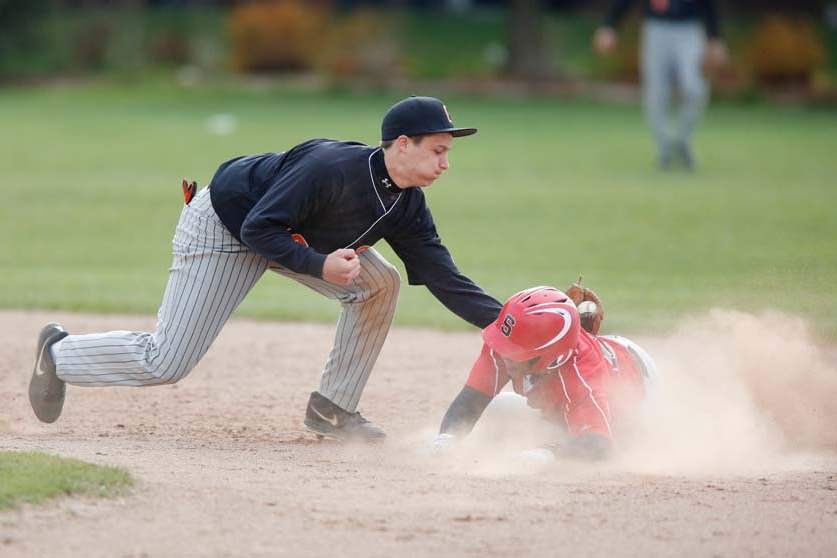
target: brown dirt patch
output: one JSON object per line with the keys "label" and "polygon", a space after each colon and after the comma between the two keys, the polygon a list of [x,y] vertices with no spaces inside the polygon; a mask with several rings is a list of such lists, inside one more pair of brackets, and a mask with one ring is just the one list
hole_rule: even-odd
{"label": "brown dirt patch", "polygon": [[[485,456],[467,454],[434,461],[417,450],[432,435],[449,400],[456,394],[481,343],[476,333],[446,333],[400,328],[392,331],[360,406],[363,413],[388,429],[388,442],[368,448],[316,442],[300,425],[307,395],[314,388],[334,331],[330,326],[233,320],[192,375],[177,385],[140,389],[70,388],[64,414],[56,425],[40,425],[29,410],[26,389],[37,330],[48,320],[62,321],[71,332],[152,328],[153,318],[0,311],[0,449],[42,450],[97,463],[125,466],[140,481],[131,495],[113,500],[67,499],[40,507],[0,514],[0,556],[33,556],[529,556],[776,555],[831,556],[837,545],[837,458],[828,438],[820,438],[817,453],[792,452],[772,436],[745,458],[717,467],[680,453],[678,459],[637,461],[636,452],[607,465],[556,464],[548,467],[486,467]],[[681,340],[644,340],[650,348],[668,352]],[[736,425],[743,433],[760,414],[752,414]],[[711,448],[720,454],[734,446],[734,440]],[[708,444],[699,428],[685,432]]]}

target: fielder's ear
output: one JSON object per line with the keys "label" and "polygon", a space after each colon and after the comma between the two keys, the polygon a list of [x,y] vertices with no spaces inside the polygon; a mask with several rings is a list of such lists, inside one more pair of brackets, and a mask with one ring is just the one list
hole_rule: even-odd
{"label": "fielder's ear", "polygon": [[395,144],[399,152],[405,152],[411,140],[407,135],[401,135],[395,140]]}

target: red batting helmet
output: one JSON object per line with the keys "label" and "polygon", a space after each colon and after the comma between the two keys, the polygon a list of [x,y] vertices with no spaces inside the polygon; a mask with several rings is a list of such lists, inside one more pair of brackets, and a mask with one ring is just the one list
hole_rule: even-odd
{"label": "red batting helmet", "polygon": [[538,358],[530,369],[539,370],[558,367],[568,360],[575,351],[579,336],[580,320],[576,306],[563,292],[551,287],[541,286],[521,291],[507,300],[497,319],[483,330],[483,339],[490,348],[503,357],[515,361],[526,361]]}

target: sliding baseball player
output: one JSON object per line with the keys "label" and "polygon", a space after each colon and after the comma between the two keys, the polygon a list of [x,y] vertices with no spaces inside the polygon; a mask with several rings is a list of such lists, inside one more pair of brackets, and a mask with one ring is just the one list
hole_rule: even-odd
{"label": "sliding baseball player", "polygon": [[[551,287],[535,287],[519,292],[507,300],[498,318],[482,331],[484,344],[464,386],[445,414],[434,445],[438,449],[449,447],[468,434],[493,400],[518,398],[556,426],[556,439],[563,438],[564,442],[548,449],[561,456],[599,459],[607,456],[613,448],[619,423],[635,411],[648,392],[656,373],[652,358],[635,343],[623,337],[597,335],[604,315],[601,303],[593,291],[573,283],[566,293]],[[500,392],[510,382],[514,392]]]}

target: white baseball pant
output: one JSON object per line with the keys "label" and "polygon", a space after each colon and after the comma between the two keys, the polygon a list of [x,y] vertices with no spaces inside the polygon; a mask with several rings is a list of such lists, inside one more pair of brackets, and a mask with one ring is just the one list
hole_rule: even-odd
{"label": "white baseball pant", "polygon": [[350,286],[339,286],[317,278],[293,272],[267,260],[240,243],[224,226],[212,208],[209,191],[206,187],[182,211],[173,242],[173,262],[154,332],[115,331],[104,333],[67,336],[58,346],[55,355],[58,377],[69,384],[81,386],[144,386],[174,383],[186,376],[205,354],[232,313],[267,269],[291,278],[327,297],[341,301],[342,306],[333,346],[322,373],[318,391],[340,407],[350,412],[355,410],[393,319],[400,285],[399,273],[376,250],[370,249],[359,254],[362,271]]}

